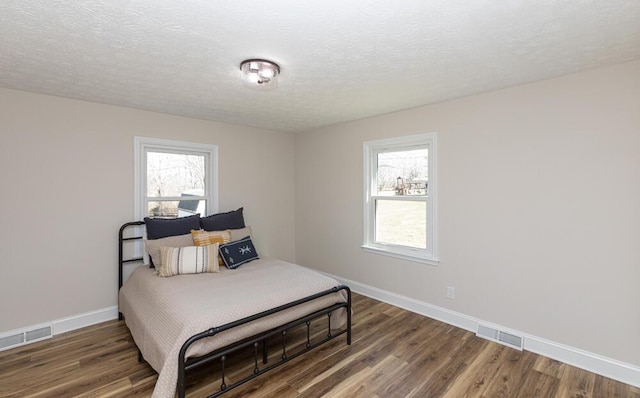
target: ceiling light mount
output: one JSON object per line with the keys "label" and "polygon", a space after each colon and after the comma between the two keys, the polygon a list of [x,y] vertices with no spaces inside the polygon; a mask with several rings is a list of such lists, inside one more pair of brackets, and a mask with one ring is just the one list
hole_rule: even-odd
{"label": "ceiling light mount", "polygon": [[244,61],[240,65],[240,69],[244,74],[244,79],[246,83],[252,86],[260,88],[274,88],[277,86],[277,82],[280,71],[280,67],[274,62],[262,59],[249,59]]}

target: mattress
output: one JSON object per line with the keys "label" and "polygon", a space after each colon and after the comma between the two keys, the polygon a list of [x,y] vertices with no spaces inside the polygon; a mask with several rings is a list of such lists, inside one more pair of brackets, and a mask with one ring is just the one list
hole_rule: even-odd
{"label": "mattress", "polygon": [[[225,324],[311,295],[341,285],[337,280],[301,266],[270,258],[262,258],[243,265],[237,269],[231,270],[222,267],[219,273],[181,275],[165,278],[156,275],[155,270],[142,267],[135,270],[121,289],[119,295],[119,308],[132,335],[144,358],[159,374],[152,398],[174,398],[177,381],[178,355],[181,347],[188,338],[207,329]],[[345,292],[341,291],[269,316],[211,337],[200,340],[192,345],[187,353],[187,357],[200,356],[250,336],[260,333],[347,299]],[[345,309],[339,309],[331,318],[331,329],[340,328],[346,321]]]}

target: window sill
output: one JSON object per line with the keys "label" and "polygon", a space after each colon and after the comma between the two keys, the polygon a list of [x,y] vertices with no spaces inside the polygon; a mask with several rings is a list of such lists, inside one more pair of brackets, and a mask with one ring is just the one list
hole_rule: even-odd
{"label": "window sill", "polygon": [[365,244],[360,247],[365,251],[369,253],[383,255],[401,259],[414,262],[422,263],[434,266],[439,266],[439,259],[431,257],[426,256],[420,253],[414,253],[410,250],[403,251],[395,250],[385,247],[369,245]]}

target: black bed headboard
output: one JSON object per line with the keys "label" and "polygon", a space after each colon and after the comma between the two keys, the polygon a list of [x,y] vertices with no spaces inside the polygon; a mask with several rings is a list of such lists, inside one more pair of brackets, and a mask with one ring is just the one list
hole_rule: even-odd
{"label": "black bed headboard", "polygon": [[123,268],[125,263],[139,262],[143,261],[143,257],[124,258],[124,246],[125,242],[139,240],[143,239],[142,235],[130,237],[124,237],[124,233],[126,229],[133,226],[137,226],[144,225],[144,221],[135,221],[123,224],[120,228],[119,233],[119,281],[118,290],[122,287],[123,283]]}

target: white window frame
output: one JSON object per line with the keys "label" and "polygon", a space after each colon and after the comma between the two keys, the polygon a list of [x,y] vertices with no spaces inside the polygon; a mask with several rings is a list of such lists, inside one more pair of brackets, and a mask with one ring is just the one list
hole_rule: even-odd
{"label": "white window frame", "polygon": [[[364,242],[362,247],[365,251],[399,258],[411,261],[435,265],[439,264],[438,248],[437,215],[437,133],[426,133],[422,134],[363,142],[364,197]],[[383,152],[409,150],[419,148],[428,148],[428,197],[422,198],[410,198],[410,200],[423,200],[427,202],[427,240],[425,249],[379,242],[375,242],[376,200],[380,199],[387,200],[409,200],[403,197],[377,196],[377,155]]]}
{"label": "white window frame", "polygon": [[[218,149],[217,145],[170,140],[135,136],[134,142],[134,220],[143,220],[148,214],[148,201],[158,199],[145,196],[147,180],[146,154],[150,151],[158,151],[170,153],[204,155],[206,175],[205,190],[203,197],[194,197],[194,199],[202,199],[206,200],[206,213],[200,216],[207,216],[218,212]],[[180,197],[164,199],[177,200],[185,199]]]}

